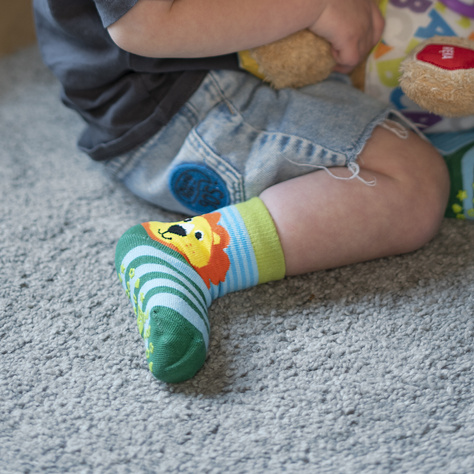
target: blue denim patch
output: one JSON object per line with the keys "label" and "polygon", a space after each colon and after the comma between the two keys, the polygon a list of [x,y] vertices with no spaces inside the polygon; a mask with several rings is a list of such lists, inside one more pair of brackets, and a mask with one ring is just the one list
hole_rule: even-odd
{"label": "blue denim patch", "polygon": [[196,213],[207,213],[230,204],[230,196],[225,182],[215,171],[208,166],[194,163],[185,163],[175,167],[171,173],[169,182],[171,191],[173,195],[179,202],[192,211]]}

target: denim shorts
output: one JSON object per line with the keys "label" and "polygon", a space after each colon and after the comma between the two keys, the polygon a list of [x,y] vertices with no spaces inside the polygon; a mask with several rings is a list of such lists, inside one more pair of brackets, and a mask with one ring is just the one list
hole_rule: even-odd
{"label": "denim shorts", "polygon": [[130,152],[107,162],[107,170],[136,195],[167,210],[190,215],[205,213],[230,204],[235,204],[258,195],[270,186],[319,169],[349,165],[354,162],[377,125],[381,124],[391,113],[391,109],[384,104],[354,89],[345,75],[335,74],[322,83],[298,89],[285,89],[278,91],[246,72],[234,71],[211,71],[206,77],[196,92],[164,128],[141,146]]}

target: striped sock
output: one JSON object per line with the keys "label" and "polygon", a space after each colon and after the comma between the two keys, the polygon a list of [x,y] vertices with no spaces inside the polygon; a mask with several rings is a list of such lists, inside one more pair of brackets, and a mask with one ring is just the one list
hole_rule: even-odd
{"label": "striped sock", "polygon": [[263,202],[257,197],[246,202],[214,212],[175,223],[150,222],[132,227],[122,236],[117,245],[115,262],[119,277],[136,314],[139,331],[145,342],[146,355],[150,370],[156,378],[166,382],[179,382],[191,378],[204,364],[209,343],[210,329],[208,309],[213,300],[228,293],[269,281],[283,278],[285,271],[284,257],[274,223]]}

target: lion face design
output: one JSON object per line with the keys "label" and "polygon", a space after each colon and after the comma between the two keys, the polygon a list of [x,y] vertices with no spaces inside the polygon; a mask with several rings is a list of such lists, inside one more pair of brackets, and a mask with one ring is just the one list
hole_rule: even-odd
{"label": "lion face design", "polygon": [[224,281],[227,271],[230,266],[230,261],[224,250],[229,244],[230,238],[225,228],[219,225],[220,213],[215,212],[210,214],[187,219],[183,221],[172,223],[150,222],[143,224],[144,228],[152,239],[180,253],[199,274],[203,279],[209,289],[210,283],[217,284]]}

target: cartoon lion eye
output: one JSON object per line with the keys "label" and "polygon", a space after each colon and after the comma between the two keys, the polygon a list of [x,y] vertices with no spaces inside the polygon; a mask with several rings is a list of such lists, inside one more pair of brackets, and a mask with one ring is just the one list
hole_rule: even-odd
{"label": "cartoon lion eye", "polygon": [[203,240],[203,233],[199,231],[196,231],[195,234],[196,239],[199,241]]}
{"label": "cartoon lion eye", "polygon": [[187,222],[189,222],[193,219],[191,218],[186,218],[182,221]]}

